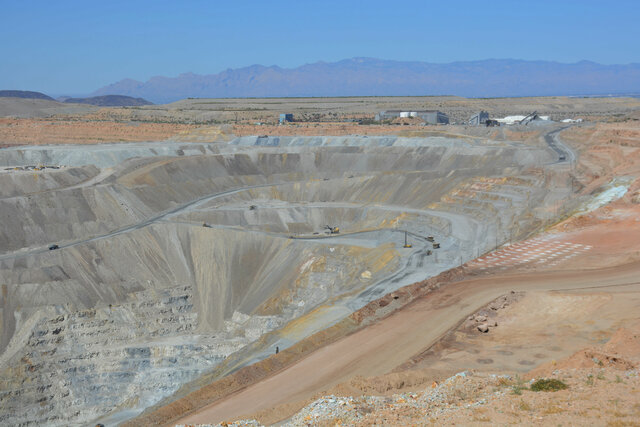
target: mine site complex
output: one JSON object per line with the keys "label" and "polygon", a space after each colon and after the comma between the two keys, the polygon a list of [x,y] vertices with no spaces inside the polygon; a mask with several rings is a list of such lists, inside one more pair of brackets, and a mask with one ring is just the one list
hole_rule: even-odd
{"label": "mine site complex", "polygon": [[[0,371],[0,425],[115,425],[481,425],[637,425],[640,414],[640,99],[629,97],[557,97],[519,98],[397,97],[186,99],[169,104],[108,107],[83,103],[0,96]],[[555,392],[538,391],[546,382],[558,386]]]}

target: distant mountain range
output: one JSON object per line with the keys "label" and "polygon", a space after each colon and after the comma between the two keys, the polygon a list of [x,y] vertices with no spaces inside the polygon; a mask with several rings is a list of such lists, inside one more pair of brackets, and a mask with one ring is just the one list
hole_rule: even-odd
{"label": "distant mountain range", "polygon": [[437,64],[422,62],[406,62],[364,58],[354,58],[331,63],[319,62],[289,69],[272,66],[255,65],[237,69],[229,69],[217,74],[203,75],[188,73],[173,77],[156,76],[145,82],[125,79],[97,90],[93,95],[117,94],[145,98],[157,103],[164,103],[190,97],[276,97],[453,95],[468,97],[493,97],[636,93],[640,91],[640,64],[614,65],[604,65],[586,61],[568,64],[555,62],[502,59]]}
{"label": "distant mountain range", "polygon": [[52,97],[39,92],[30,91],[12,90],[0,90],[0,97],[20,98],[29,99],[41,99],[55,101]]}
{"label": "distant mountain range", "polygon": [[133,106],[152,105],[154,104],[142,98],[134,98],[129,96],[117,95],[111,95],[97,96],[85,98],[59,97],[55,99],[49,96],[39,92],[14,90],[0,90],[0,97],[5,97],[29,99],[41,99],[66,103],[85,104],[97,106]]}

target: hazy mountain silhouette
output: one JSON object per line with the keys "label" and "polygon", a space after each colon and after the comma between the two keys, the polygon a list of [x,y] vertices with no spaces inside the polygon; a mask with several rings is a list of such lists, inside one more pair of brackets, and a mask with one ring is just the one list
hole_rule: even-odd
{"label": "hazy mountain silhouette", "polygon": [[0,97],[24,98],[27,99],[42,99],[54,101],[53,98],[40,92],[29,91],[15,90],[0,90]]}
{"label": "hazy mountain silhouette", "polygon": [[406,62],[364,58],[354,58],[331,63],[319,62],[289,69],[272,66],[255,65],[237,69],[228,69],[218,74],[202,75],[187,73],[174,77],[154,76],[145,82],[126,79],[99,89],[94,95],[117,94],[143,98],[162,103],[190,97],[230,97],[327,96],[454,95],[472,97],[571,95],[640,92],[640,64],[606,65],[585,61],[570,64],[545,61],[531,61],[507,59],[498,59],[440,64],[421,62]]}

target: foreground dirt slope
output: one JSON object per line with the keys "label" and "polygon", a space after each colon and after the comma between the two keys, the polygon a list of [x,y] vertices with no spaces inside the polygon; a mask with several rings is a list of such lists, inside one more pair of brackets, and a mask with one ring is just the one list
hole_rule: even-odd
{"label": "foreground dirt slope", "polygon": [[[606,345],[582,350],[568,358],[551,363],[523,377],[511,374],[489,375],[480,372],[464,371],[420,390],[384,397],[353,397],[329,396],[313,402],[293,417],[287,425],[353,425],[357,426],[380,425],[487,425],[491,424],[629,426],[636,425],[640,416],[638,364],[640,360],[640,329],[636,323],[631,329],[620,328]],[[532,390],[536,379],[554,379],[562,382],[566,389],[553,392]]]}
{"label": "foreground dirt slope", "polygon": [[563,272],[517,276],[494,276],[451,283],[416,301],[389,317],[343,339],[318,350],[293,366],[222,401],[218,402],[194,415],[178,421],[186,424],[219,421],[248,416],[252,413],[285,403],[312,397],[319,391],[337,384],[354,375],[379,375],[390,371],[424,349],[430,347],[444,334],[459,323],[461,319],[474,312],[489,301],[511,290],[548,289],[565,289],[608,286],[635,286],[636,290],[640,290],[640,284],[634,284],[640,276],[640,263],[636,263],[617,268],[583,272]]}

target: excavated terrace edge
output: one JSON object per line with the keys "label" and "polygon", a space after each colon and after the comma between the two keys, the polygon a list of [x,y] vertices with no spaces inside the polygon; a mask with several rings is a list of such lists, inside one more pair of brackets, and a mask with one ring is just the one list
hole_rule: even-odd
{"label": "excavated terrace edge", "polygon": [[[177,420],[256,383],[285,369],[304,358],[316,350],[349,335],[354,333],[402,308],[406,307],[418,298],[426,296],[443,285],[460,280],[467,276],[464,266],[448,270],[426,280],[408,285],[371,302],[334,325],[298,342],[292,346],[259,362],[242,368],[226,377],[206,383],[216,376],[216,371],[206,374],[195,381],[180,388],[174,395],[149,408],[136,417],[121,424],[121,426],[132,427],[142,425],[174,425]],[[194,385],[199,388],[189,391]]]}

